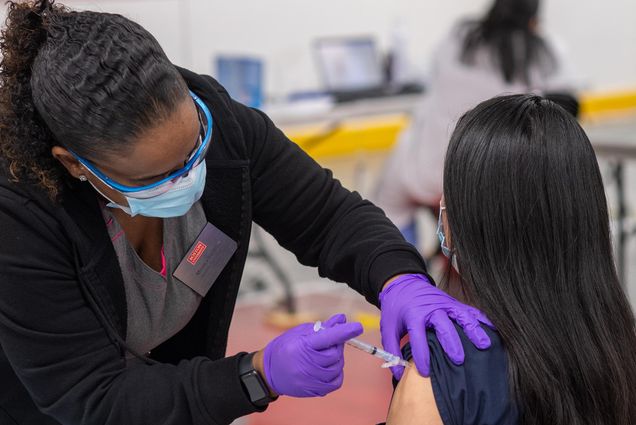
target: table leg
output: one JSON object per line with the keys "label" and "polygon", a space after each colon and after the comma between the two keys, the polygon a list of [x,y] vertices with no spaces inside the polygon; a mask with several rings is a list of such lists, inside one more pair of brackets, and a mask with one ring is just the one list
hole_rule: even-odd
{"label": "table leg", "polygon": [[279,281],[283,288],[284,294],[283,307],[287,313],[293,314],[297,312],[296,301],[291,281],[283,269],[269,251],[264,241],[260,232],[265,231],[259,228],[255,228],[252,234],[252,239],[257,248],[248,254],[253,258],[260,258],[268,265]]}
{"label": "table leg", "polygon": [[626,286],[626,275],[625,271],[626,263],[626,247],[627,239],[626,224],[625,222],[627,213],[626,208],[624,177],[624,165],[622,160],[618,160],[614,168],[614,176],[616,184],[618,211],[617,223],[618,231],[617,260],[617,271],[619,280],[624,289]]}

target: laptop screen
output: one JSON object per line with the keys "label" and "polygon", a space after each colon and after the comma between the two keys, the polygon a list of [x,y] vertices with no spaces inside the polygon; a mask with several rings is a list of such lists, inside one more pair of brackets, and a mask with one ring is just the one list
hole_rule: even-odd
{"label": "laptop screen", "polygon": [[315,45],[317,60],[322,72],[323,83],[328,91],[352,91],[381,86],[383,82],[383,74],[374,39],[367,37],[357,37],[355,38],[335,38],[318,40]]}

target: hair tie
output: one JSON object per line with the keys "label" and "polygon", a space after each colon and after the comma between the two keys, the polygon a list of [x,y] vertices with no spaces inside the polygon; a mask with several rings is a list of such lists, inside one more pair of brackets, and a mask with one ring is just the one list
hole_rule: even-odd
{"label": "hair tie", "polygon": [[51,11],[53,6],[54,0],[41,0],[40,5],[35,13],[42,18],[46,17],[50,11]]}

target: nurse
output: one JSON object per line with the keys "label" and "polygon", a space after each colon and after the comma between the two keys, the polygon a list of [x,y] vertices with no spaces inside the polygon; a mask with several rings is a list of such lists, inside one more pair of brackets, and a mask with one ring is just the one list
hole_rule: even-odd
{"label": "nurse", "polygon": [[399,339],[409,332],[418,371],[427,376],[429,364],[426,328],[434,328],[452,361],[462,363],[464,353],[451,319],[456,320],[480,349],[491,344],[479,322],[489,323],[481,313],[452,299],[432,285],[422,259],[377,207],[348,191],[279,131],[265,114],[234,102],[215,80],[172,65],[155,39],[139,25],[117,14],[73,11],[46,1],[9,2],[7,25],[0,40],[0,167],[0,423],[37,425],[124,424],[229,424],[236,418],[265,408],[280,395],[300,397],[323,396],[343,384],[343,341],[362,333],[361,325],[336,314],[318,334],[306,323],[283,334],[258,351],[225,357],[227,336],[247,251],[252,220],[263,227],[304,264],[318,267],[321,275],[348,284],[380,308],[384,348],[399,355]]}

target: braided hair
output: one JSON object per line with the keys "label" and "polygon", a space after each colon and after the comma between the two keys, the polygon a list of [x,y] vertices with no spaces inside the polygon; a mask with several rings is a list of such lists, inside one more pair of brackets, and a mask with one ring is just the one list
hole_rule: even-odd
{"label": "braided hair", "polygon": [[90,160],[110,155],[121,155],[129,152],[136,137],[169,116],[188,95],[187,86],[175,66],[171,64],[157,40],[141,26],[120,15],[87,11],[77,12],[48,0],[9,2],[6,26],[0,35],[0,154],[4,171],[13,181],[25,181],[41,186],[53,200],[61,193],[67,173],[64,168],[51,154],[52,146],[60,145]]}

